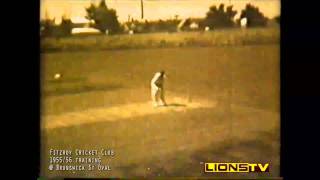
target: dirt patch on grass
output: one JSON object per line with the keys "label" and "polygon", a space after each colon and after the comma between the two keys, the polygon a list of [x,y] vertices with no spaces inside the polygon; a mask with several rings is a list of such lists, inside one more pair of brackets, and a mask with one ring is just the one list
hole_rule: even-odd
{"label": "dirt patch on grass", "polygon": [[107,121],[115,121],[128,118],[132,118],[155,114],[160,113],[165,113],[171,111],[186,111],[191,109],[200,108],[204,108],[215,107],[217,103],[204,100],[195,100],[191,102],[186,99],[179,97],[172,97],[171,102],[167,106],[153,107],[151,102],[136,103],[121,105],[113,107],[105,108],[104,107],[87,109],[87,110],[66,113],[59,115],[52,115],[44,116],[42,120],[42,128],[50,129],[54,128],[65,127],[76,125],[88,124],[93,123]]}

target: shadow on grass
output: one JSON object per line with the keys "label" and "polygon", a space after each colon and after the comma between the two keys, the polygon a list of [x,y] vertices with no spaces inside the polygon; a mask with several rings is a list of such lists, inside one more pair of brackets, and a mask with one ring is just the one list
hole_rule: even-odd
{"label": "shadow on grass", "polygon": [[111,91],[123,88],[121,85],[114,84],[104,85],[100,84],[102,85],[85,85],[74,87],[65,87],[63,86],[45,90],[42,93],[42,95],[46,97],[55,96],[67,95],[84,93],[100,91]]}
{"label": "shadow on grass", "polygon": [[[233,178],[237,177],[246,178],[273,177],[278,177],[280,165],[279,162],[279,146],[272,146],[269,144],[273,143],[280,144],[276,134],[268,132],[258,132],[256,140],[248,140],[234,139],[232,144],[229,140],[222,144],[218,144],[214,143],[206,148],[203,148],[188,155],[183,152],[177,152],[169,156],[163,157],[159,157],[151,162],[147,162],[142,165],[145,167],[151,167],[150,171],[145,171],[145,174],[139,174],[137,169],[143,164],[137,164],[120,167],[126,170],[126,174],[131,177],[185,177],[216,177]],[[270,163],[270,172],[264,173],[211,173],[204,173],[204,163],[208,162],[230,162],[261,163]]]}
{"label": "shadow on grass", "polygon": [[188,105],[184,104],[174,103],[170,103],[165,106],[170,107],[185,107]]}
{"label": "shadow on grass", "polygon": [[56,85],[54,84],[69,83],[75,83],[82,82],[86,79],[80,78],[71,78],[65,79],[67,78],[63,78],[61,79],[53,79],[45,80],[48,84],[52,84]]}

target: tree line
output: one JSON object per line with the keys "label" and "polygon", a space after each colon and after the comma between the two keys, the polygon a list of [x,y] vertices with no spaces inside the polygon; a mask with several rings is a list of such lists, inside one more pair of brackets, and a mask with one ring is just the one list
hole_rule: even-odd
{"label": "tree line", "polygon": [[[142,33],[167,31],[176,31],[178,25],[181,21],[177,15],[174,19],[153,21],[140,21],[131,19],[131,20],[122,24],[118,21],[118,17],[115,10],[107,7],[105,0],[101,0],[99,4],[96,5],[92,3],[89,7],[86,8],[86,14],[85,18],[89,20],[89,26],[98,30],[103,33],[114,34],[122,33],[129,30]],[[209,28],[207,29],[232,28],[239,27],[241,19],[246,18],[247,22],[247,27],[263,27],[267,25],[269,19],[259,10],[259,8],[251,4],[247,4],[244,9],[240,13],[240,18],[234,21],[236,15],[238,12],[234,10],[232,5],[225,7],[224,3],[218,6],[214,5],[210,7],[208,12],[206,14],[205,18],[198,20],[199,29]],[[59,37],[71,35],[71,31],[74,25],[70,19],[63,17],[59,25],[55,25],[54,19],[45,19],[40,22],[41,32],[43,36],[57,36]],[[276,16],[274,20],[280,24],[280,16]],[[186,24],[191,23],[191,22],[186,22]]]}

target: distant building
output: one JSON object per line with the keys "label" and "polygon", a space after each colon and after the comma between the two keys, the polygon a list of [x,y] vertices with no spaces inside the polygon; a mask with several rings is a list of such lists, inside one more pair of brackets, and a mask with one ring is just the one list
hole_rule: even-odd
{"label": "distant building", "polygon": [[72,24],[73,22],[73,27],[76,28],[86,27],[90,27],[90,23],[91,24],[94,22],[89,20],[85,18],[74,17],[76,18],[71,18]]}
{"label": "distant building", "polygon": [[192,22],[189,26],[190,29],[193,30],[197,30],[199,28],[199,24],[195,23],[197,22]]}
{"label": "distant building", "polygon": [[71,32],[73,35],[80,34],[98,34],[102,33],[98,30],[94,28],[86,27],[82,27],[78,28],[73,28]]}
{"label": "distant building", "polygon": [[204,19],[194,18],[189,18],[181,20],[177,27],[177,31],[179,32],[184,31],[194,31],[199,30],[201,22]]}
{"label": "distant building", "polygon": [[144,29],[144,24],[141,22],[135,21],[131,21],[133,22],[128,22],[123,25],[123,29],[125,33],[133,34],[136,33],[143,33]]}
{"label": "distant building", "polygon": [[123,31],[125,32],[129,32],[130,28],[127,24],[124,24],[123,27]]}
{"label": "distant building", "polygon": [[[93,24],[93,21],[91,21],[85,18],[81,18],[77,17],[75,18],[71,18],[71,20],[73,25],[72,32],[71,30],[72,35],[81,34],[100,34],[101,32],[97,29],[91,27],[90,25]],[[110,32],[104,32],[107,34]]]}
{"label": "distant building", "polygon": [[240,24],[242,28],[246,28],[247,27],[247,23],[248,21],[246,17],[240,19]]}

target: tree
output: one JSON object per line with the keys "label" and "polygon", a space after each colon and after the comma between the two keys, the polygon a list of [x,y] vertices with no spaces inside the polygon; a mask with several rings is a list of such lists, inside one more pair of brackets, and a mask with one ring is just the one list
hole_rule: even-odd
{"label": "tree", "polygon": [[62,17],[62,20],[60,25],[59,28],[61,32],[62,37],[63,36],[67,36],[71,35],[72,27],[73,25],[71,20],[64,17]]}
{"label": "tree", "polygon": [[276,16],[274,19],[279,25],[281,21],[281,17],[279,16]]}
{"label": "tree", "polygon": [[40,28],[41,36],[47,37],[45,36],[51,36],[53,33],[54,19],[52,19],[46,18],[48,19],[41,20],[40,22],[40,26],[41,30]]}
{"label": "tree", "polygon": [[247,4],[244,10],[243,9],[240,16],[241,20],[243,18],[247,18],[248,23],[247,24],[248,27],[253,27],[266,26],[267,24],[268,19],[259,11],[259,8],[254,6],[250,4]]}
{"label": "tree", "polygon": [[61,18],[61,22],[59,25],[55,24],[55,18],[53,19],[45,19],[41,21],[40,20],[41,36],[44,37],[54,37],[59,38],[71,35],[71,32],[73,25],[71,20],[67,18],[63,17]]}
{"label": "tree", "polygon": [[208,12],[207,13],[203,23],[202,24],[211,28],[216,28],[233,27],[235,24],[233,20],[235,15],[238,14],[236,13],[238,12],[233,10],[233,6],[228,6],[225,11],[225,7],[224,4],[220,4],[218,8],[215,5],[210,7]]}
{"label": "tree", "polygon": [[86,17],[89,20],[95,22],[92,24],[92,28],[93,27],[100,30],[103,33],[105,33],[107,29],[109,32],[110,33],[116,33],[120,31],[120,24],[117,18],[116,11],[113,9],[109,9],[106,4],[105,1],[106,0],[101,0],[98,6],[92,4],[87,8],[86,9],[87,14]]}

